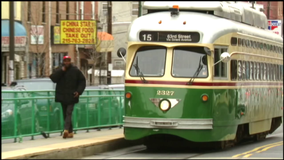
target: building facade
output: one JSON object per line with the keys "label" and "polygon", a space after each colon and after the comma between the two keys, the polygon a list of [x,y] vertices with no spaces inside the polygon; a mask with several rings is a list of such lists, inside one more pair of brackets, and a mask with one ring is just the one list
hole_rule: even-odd
{"label": "building facade", "polygon": [[[112,65],[113,70],[124,70],[125,66],[124,61],[120,58],[117,57],[117,50],[122,47],[127,49],[127,37],[128,27],[133,19],[137,18],[138,12],[138,7],[136,11],[136,15],[133,16],[132,10],[133,6],[132,1],[124,2],[116,2],[112,1],[112,33],[110,36],[108,33],[108,20],[109,16],[108,9],[108,1],[102,1],[100,2],[96,1],[84,1],[78,3],[79,11],[81,15],[76,19],[80,19],[91,20],[89,19],[97,20],[98,24],[97,29],[98,34],[98,38],[101,44],[97,44],[97,46],[104,46],[98,48],[105,48],[98,51],[99,56],[95,57],[92,55],[96,47],[88,45],[79,45],[78,49],[80,53],[80,57],[81,69],[85,75],[88,79],[89,82],[92,86],[92,83],[97,84],[96,78],[94,72],[100,69],[99,73],[104,74],[99,76],[104,78],[103,83],[106,83],[105,75],[102,70],[107,70],[107,52],[111,52]],[[134,2],[137,7],[139,2]],[[122,12],[121,8],[124,8]]]}
{"label": "building facade", "polygon": [[68,55],[72,58],[72,62],[75,63],[76,61],[75,56],[74,45],[68,45],[54,44],[53,41],[54,32],[53,30],[54,26],[60,26],[60,20],[65,19],[75,19],[75,2],[71,1],[25,1],[22,6],[23,14],[22,13],[23,24],[27,31],[27,39],[28,53],[26,58],[27,64],[27,68],[26,72],[27,78],[31,78],[48,77],[56,67],[58,67],[62,62],[63,56]]}
{"label": "building facade", "polygon": [[255,3],[263,5],[264,12],[266,15],[268,20],[281,20],[282,22],[282,38],[283,36],[283,1],[258,1]]}
{"label": "building facade", "polygon": [[[26,52],[28,48],[26,47],[27,41],[27,32],[25,28],[22,23],[22,10],[21,6],[23,2],[17,1],[18,2],[13,2],[14,4],[14,15],[15,39],[15,43],[14,64],[14,79],[18,79],[23,78],[25,77],[24,70],[26,64],[25,63],[25,59],[24,59]],[[9,17],[9,8],[10,2],[6,1],[7,2],[1,2],[1,62],[2,74],[1,83],[7,84],[10,83],[9,76],[9,54],[10,56],[9,48],[10,30]]]}

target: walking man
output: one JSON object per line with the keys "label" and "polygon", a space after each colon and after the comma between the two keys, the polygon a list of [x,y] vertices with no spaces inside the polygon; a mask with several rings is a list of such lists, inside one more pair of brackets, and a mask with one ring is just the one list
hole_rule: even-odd
{"label": "walking man", "polygon": [[55,102],[60,102],[62,106],[63,112],[64,122],[64,127],[63,138],[73,138],[72,114],[74,107],[75,104],[79,102],[79,96],[84,92],[86,85],[86,80],[84,76],[80,70],[75,66],[74,67],[71,63],[71,58],[68,56],[64,56],[63,61],[63,67],[58,68],[50,75],[50,79],[55,83],[56,83],[56,87]]}

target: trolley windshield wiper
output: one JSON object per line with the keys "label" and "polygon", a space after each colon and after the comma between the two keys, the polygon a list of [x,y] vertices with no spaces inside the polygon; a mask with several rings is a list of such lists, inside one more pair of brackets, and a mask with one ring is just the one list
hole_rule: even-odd
{"label": "trolley windshield wiper", "polygon": [[141,81],[143,81],[143,83],[147,83],[149,82],[145,79],[143,74],[138,65],[138,57],[137,55],[136,64],[133,64],[134,68],[136,69],[137,75],[138,76],[140,77]]}
{"label": "trolley windshield wiper", "polygon": [[196,71],[193,76],[189,81],[187,84],[192,85],[194,80],[199,74],[203,67],[203,65],[201,61],[202,61],[202,57],[200,57],[199,65]]}

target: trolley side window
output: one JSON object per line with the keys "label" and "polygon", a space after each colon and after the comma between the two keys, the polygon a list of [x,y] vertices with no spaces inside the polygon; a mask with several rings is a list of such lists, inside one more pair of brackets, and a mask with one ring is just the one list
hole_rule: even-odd
{"label": "trolley side window", "polygon": [[[130,76],[134,77],[138,77],[142,74],[141,73],[146,77],[161,77],[163,76],[165,71],[166,51],[167,51],[165,47],[159,46],[145,46],[140,48],[139,48],[136,53],[130,70]],[[140,74],[139,72],[140,69]]]}
{"label": "trolley side window", "polygon": [[193,77],[196,72],[199,68],[200,60],[202,65],[202,66],[201,70],[197,76],[196,74],[196,77],[201,78],[207,78],[208,76],[207,56],[204,47],[175,47],[173,53],[172,77],[178,77],[182,78],[183,77],[187,78],[189,77]]}
{"label": "trolley side window", "polygon": [[[217,78],[227,78],[227,64],[222,62],[220,62],[219,62],[220,59],[220,57],[223,52],[227,52],[227,49],[225,48],[215,48],[214,51],[214,64],[216,63],[217,63],[216,65],[214,67],[214,77]],[[218,62],[220,63],[218,63],[217,62]]]}

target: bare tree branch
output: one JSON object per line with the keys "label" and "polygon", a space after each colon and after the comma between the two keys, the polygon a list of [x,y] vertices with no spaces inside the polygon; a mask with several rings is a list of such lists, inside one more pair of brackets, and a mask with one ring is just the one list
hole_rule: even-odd
{"label": "bare tree branch", "polygon": [[[37,67],[38,71],[36,74],[36,77],[41,77],[45,76],[45,71],[49,68],[45,66],[48,62],[49,61],[45,61],[45,57],[47,50],[48,46],[48,42],[45,41],[45,37],[48,36],[47,27],[44,26],[46,25],[42,25],[42,18],[41,20],[42,14],[42,3],[40,2],[34,2],[31,10],[33,11],[29,13],[30,15],[31,20],[30,27],[30,32],[31,38],[30,36],[30,41],[32,41],[32,36],[35,40],[35,44],[33,44],[29,45],[29,49],[37,60],[37,64],[36,69]],[[39,44],[40,36],[43,35],[43,44]],[[40,26],[43,26],[43,28],[38,27]],[[36,7],[33,6],[36,5]]]}
{"label": "bare tree branch", "polygon": [[[86,56],[93,61],[92,72],[91,77],[92,75],[92,84],[95,84],[95,71],[97,67],[99,68],[100,72],[99,82],[101,85],[101,70],[107,68],[106,59],[106,55],[105,53],[112,47],[113,43],[113,41],[112,40],[108,40],[106,36],[110,36],[109,35],[105,33],[100,33],[102,34],[98,34],[97,37],[98,41],[97,44],[93,44],[92,47],[92,52],[85,53]],[[103,49],[105,50],[102,50]]]}

